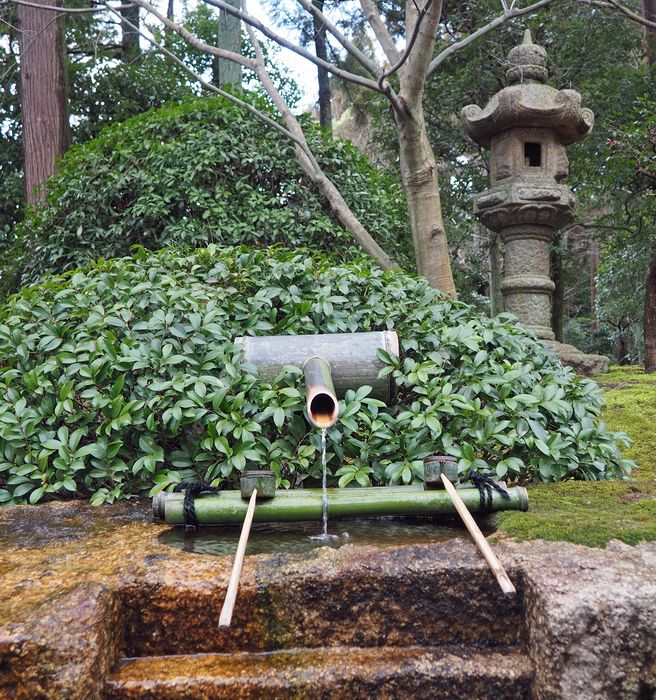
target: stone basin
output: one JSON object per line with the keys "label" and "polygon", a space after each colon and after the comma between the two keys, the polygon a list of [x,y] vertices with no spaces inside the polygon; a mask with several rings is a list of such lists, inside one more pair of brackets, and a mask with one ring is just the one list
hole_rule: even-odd
{"label": "stone basin", "polygon": [[497,543],[494,548],[519,591],[515,597],[504,597],[474,546],[463,538],[428,544],[323,547],[295,554],[265,553],[246,557],[232,628],[219,630],[217,625],[233,558],[186,552],[162,541],[168,526],[151,523],[149,502],[139,501],[94,509],[79,502],[0,508],[0,699],[116,700],[120,698],[362,698],[379,697],[486,698],[654,698],[656,681],[656,547],[651,543],[632,548],[616,544],[602,551],[561,543]]}

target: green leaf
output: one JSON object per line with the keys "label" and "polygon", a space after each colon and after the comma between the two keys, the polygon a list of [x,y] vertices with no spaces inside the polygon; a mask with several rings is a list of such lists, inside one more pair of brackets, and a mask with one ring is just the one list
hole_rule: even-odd
{"label": "green leaf", "polygon": [[30,482],[26,482],[28,483],[23,483],[19,485],[14,489],[13,494],[13,498],[18,498],[23,496],[29,493],[35,489],[35,485]]}
{"label": "green leaf", "polygon": [[62,446],[62,442],[58,440],[53,439],[49,439],[42,442],[42,446],[46,449],[51,450],[58,450]]}
{"label": "green leaf", "polygon": [[367,385],[362,385],[364,386],[359,387],[355,393],[354,401],[361,401],[369,395],[372,391],[372,387]]}
{"label": "green leaf", "polygon": [[527,422],[532,432],[538,439],[544,443],[548,441],[549,437],[545,429],[536,421],[527,418]]}
{"label": "green leaf", "polygon": [[116,380],[113,385],[111,392],[111,396],[114,398],[118,396],[122,392],[125,382],[126,376],[122,373]]}
{"label": "green leaf", "polygon": [[30,504],[35,504],[41,499],[47,489],[43,486],[36,489],[30,493],[29,500]]}
{"label": "green leaf", "polygon": [[282,428],[284,424],[285,418],[285,411],[279,407],[274,410],[273,419],[275,424],[278,428]]}
{"label": "green leaf", "polygon": [[102,458],[105,454],[105,450],[103,446],[98,443],[92,443],[85,446],[78,450],[77,453],[78,457],[84,457],[88,455],[98,458]]}

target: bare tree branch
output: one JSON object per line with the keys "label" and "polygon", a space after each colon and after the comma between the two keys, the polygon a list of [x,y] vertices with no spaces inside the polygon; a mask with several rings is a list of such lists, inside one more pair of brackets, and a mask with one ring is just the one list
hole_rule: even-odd
{"label": "bare tree branch", "polygon": [[625,6],[613,0],[604,1],[600,0],[576,0],[579,4],[607,9],[614,9],[624,14],[633,21],[651,29],[656,29],[656,22],[647,19],[641,15],[631,10]]}
{"label": "bare tree branch", "polygon": [[[383,251],[353,214],[332,182],[325,176],[309,146],[300,126],[268,76],[261,49],[252,29],[247,26],[247,31],[255,49],[256,60],[251,62],[252,69],[256,72],[266,91],[274,102],[289,128],[285,128],[262,112],[246,102],[206,81],[169,50],[130,22],[125,22],[131,29],[137,32],[156,48],[180,66],[206,89],[222,96],[242,107],[287,137],[296,145],[299,164],[317,187],[327,198],[332,209],[340,222],[356,239],[367,253],[376,259],[383,269],[397,269],[398,265]],[[104,0],[104,7],[122,21],[126,21],[121,14],[113,8]],[[170,28],[179,33],[180,26],[170,20]]]}
{"label": "bare tree branch", "polygon": [[344,49],[356,59],[373,77],[377,77],[380,73],[381,69],[374,61],[370,59],[362,52],[347,38],[338,29],[327,17],[321,10],[312,4],[311,0],[297,0],[306,10],[319,19],[327,31],[342,45]]}
{"label": "bare tree branch", "polygon": [[146,0],[135,0],[135,3],[154,16],[167,27],[177,33],[192,46],[199,50],[224,59],[229,60],[254,70],[255,68],[255,61],[246,57],[241,54],[212,46],[202,41],[196,37],[184,27],[170,19]]}
{"label": "bare tree branch", "polygon": [[453,54],[469,45],[475,41],[509,20],[535,11],[550,4],[553,0],[540,0],[524,8],[510,8],[508,12],[495,18],[490,22],[463,39],[449,46],[431,61],[428,72],[428,75],[432,74],[439,66]]}
{"label": "bare tree branch", "polygon": [[[87,56],[94,53],[99,49],[105,52],[122,51],[122,44],[103,44],[99,42],[91,47],[84,47],[74,46],[67,49],[67,53],[69,57],[78,55]],[[102,7],[101,10],[106,13],[106,8]]]}
{"label": "bare tree branch", "polygon": [[116,16],[119,20],[124,21],[132,29],[139,32],[141,36],[162,53],[168,57],[183,69],[203,87],[209,91],[220,95],[243,108],[266,123],[289,139],[302,149],[308,151],[307,156],[313,157],[307,146],[305,139],[299,140],[289,131],[273,119],[250,104],[208,82],[187,65],[167,48],[159,43],[153,38],[141,30],[135,25],[124,20],[123,16],[105,1],[104,8]]}
{"label": "bare tree branch", "polygon": [[243,21],[245,25],[251,26],[281,46],[290,50],[316,65],[323,67],[329,72],[345,80],[356,83],[378,92],[382,91],[375,81],[339,68],[330,63],[318,58],[312,53],[294,44],[275,32],[251,15],[221,0],[203,0],[208,4],[223,10],[227,13],[236,17]]}
{"label": "bare tree branch", "polygon": [[373,0],[359,0],[364,14],[387,58],[391,64],[395,64],[400,60],[401,54],[396,47],[393,40],[376,7]]}
{"label": "bare tree branch", "polygon": [[431,58],[434,52],[437,33],[442,11],[443,0],[435,0],[427,7],[423,17],[415,0],[406,3],[406,31],[409,36],[417,32],[414,46],[405,65],[400,73],[402,88],[401,92],[413,112],[421,108],[421,98],[425,85],[429,70]]}
{"label": "bare tree branch", "polygon": [[297,149],[298,162],[314,184],[326,197],[334,214],[347,231],[349,231],[365,251],[374,258],[384,270],[398,269],[398,266],[376,242],[350,209],[336,187],[324,173],[308,146],[303,132],[295,117],[271,80],[266,68],[262,51],[252,26],[246,25],[246,30],[256,55],[256,72],[265,90],[279,111],[288,129],[296,138],[297,145],[300,140],[306,147]]}
{"label": "bare tree branch", "polygon": [[431,5],[434,0],[427,0],[424,6],[420,11],[410,39],[407,43],[403,54],[395,64],[388,69],[384,71],[377,81],[382,88],[383,81],[396,72],[401,68],[408,58],[413,48],[418,35],[421,23]]}
{"label": "bare tree branch", "polygon": [[[0,3],[0,7],[13,4],[26,6],[46,10],[70,14],[93,13],[106,11],[105,7],[74,8],[58,7],[29,2],[26,0],[5,0]],[[126,4],[115,6],[115,9],[120,10],[128,9],[134,7],[134,2]]]}

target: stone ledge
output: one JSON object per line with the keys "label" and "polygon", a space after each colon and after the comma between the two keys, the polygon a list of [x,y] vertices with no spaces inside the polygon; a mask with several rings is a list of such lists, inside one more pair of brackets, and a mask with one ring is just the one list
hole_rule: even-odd
{"label": "stone ledge", "polygon": [[548,340],[544,343],[553,350],[558,356],[563,365],[572,367],[579,374],[587,376],[592,376],[605,373],[609,371],[609,360],[606,356],[584,353],[573,346],[568,344],[564,344],[554,340]]}

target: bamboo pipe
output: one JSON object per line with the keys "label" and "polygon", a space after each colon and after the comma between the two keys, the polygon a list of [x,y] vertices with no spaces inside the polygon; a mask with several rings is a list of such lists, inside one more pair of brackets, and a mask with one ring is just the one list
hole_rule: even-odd
{"label": "bamboo pipe", "polygon": [[509,595],[514,594],[516,590],[503,567],[489,545],[486,539],[454,487],[448,478],[442,473],[441,478],[447,492],[451,498],[456,509],[473,539],[495,576],[504,594]]}
{"label": "bamboo pipe", "polygon": [[272,336],[244,336],[235,338],[235,345],[242,348],[244,362],[256,367],[260,381],[271,382],[287,364],[302,368],[307,359],[314,356],[323,357],[330,365],[335,394],[341,399],[349,388],[355,390],[364,385],[372,386],[370,397],[380,399],[389,404],[393,401],[396,385],[391,373],[383,377],[378,376],[386,363],[377,357],[378,350],[385,350],[391,355],[398,357],[400,352],[398,335],[393,331],[375,331],[371,332]]}
{"label": "bamboo pipe", "polygon": [[247,544],[255,509],[257,494],[257,489],[253,489],[239,539],[225,600],[220,614],[219,623],[219,627],[229,627],[231,622],[234,606],[236,601],[237,591]]}
{"label": "bamboo pipe", "polygon": [[[444,490],[426,490],[420,485],[358,488],[328,488],[331,518],[418,515],[442,515],[455,513],[454,503]],[[258,501],[254,516],[254,522],[278,522],[322,520],[322,489],[302,489],[292,490],[278,489],[274,498]],[[198,496],[195,501],[195,510],[198,523],[202,525],[240,523],[244,521],[247,504],[242,498],[240,492],[228,490],[215,494],[206,493]],[[153,498],[153,511],[156,518],[170,525],[184,525],[184,494],[162,492]],[[528,510],[528,498],[526,489],[522,487],[512,487],[508,489],[510,500],[506,500],[495,491],[492,498],[491,510]],[[477,488],[458,489],[459,495],[471,511],[480,511],[480,494]]]}
{"label": "bamboo pipe", "polygon": [[303,364],[306,392],[306,408],[309,421],[315,426],[321,429],[326,429],[335,424],[339,415],[339,406],[333,384],[330,365],[324,357],[314,356],[307,359]]}

